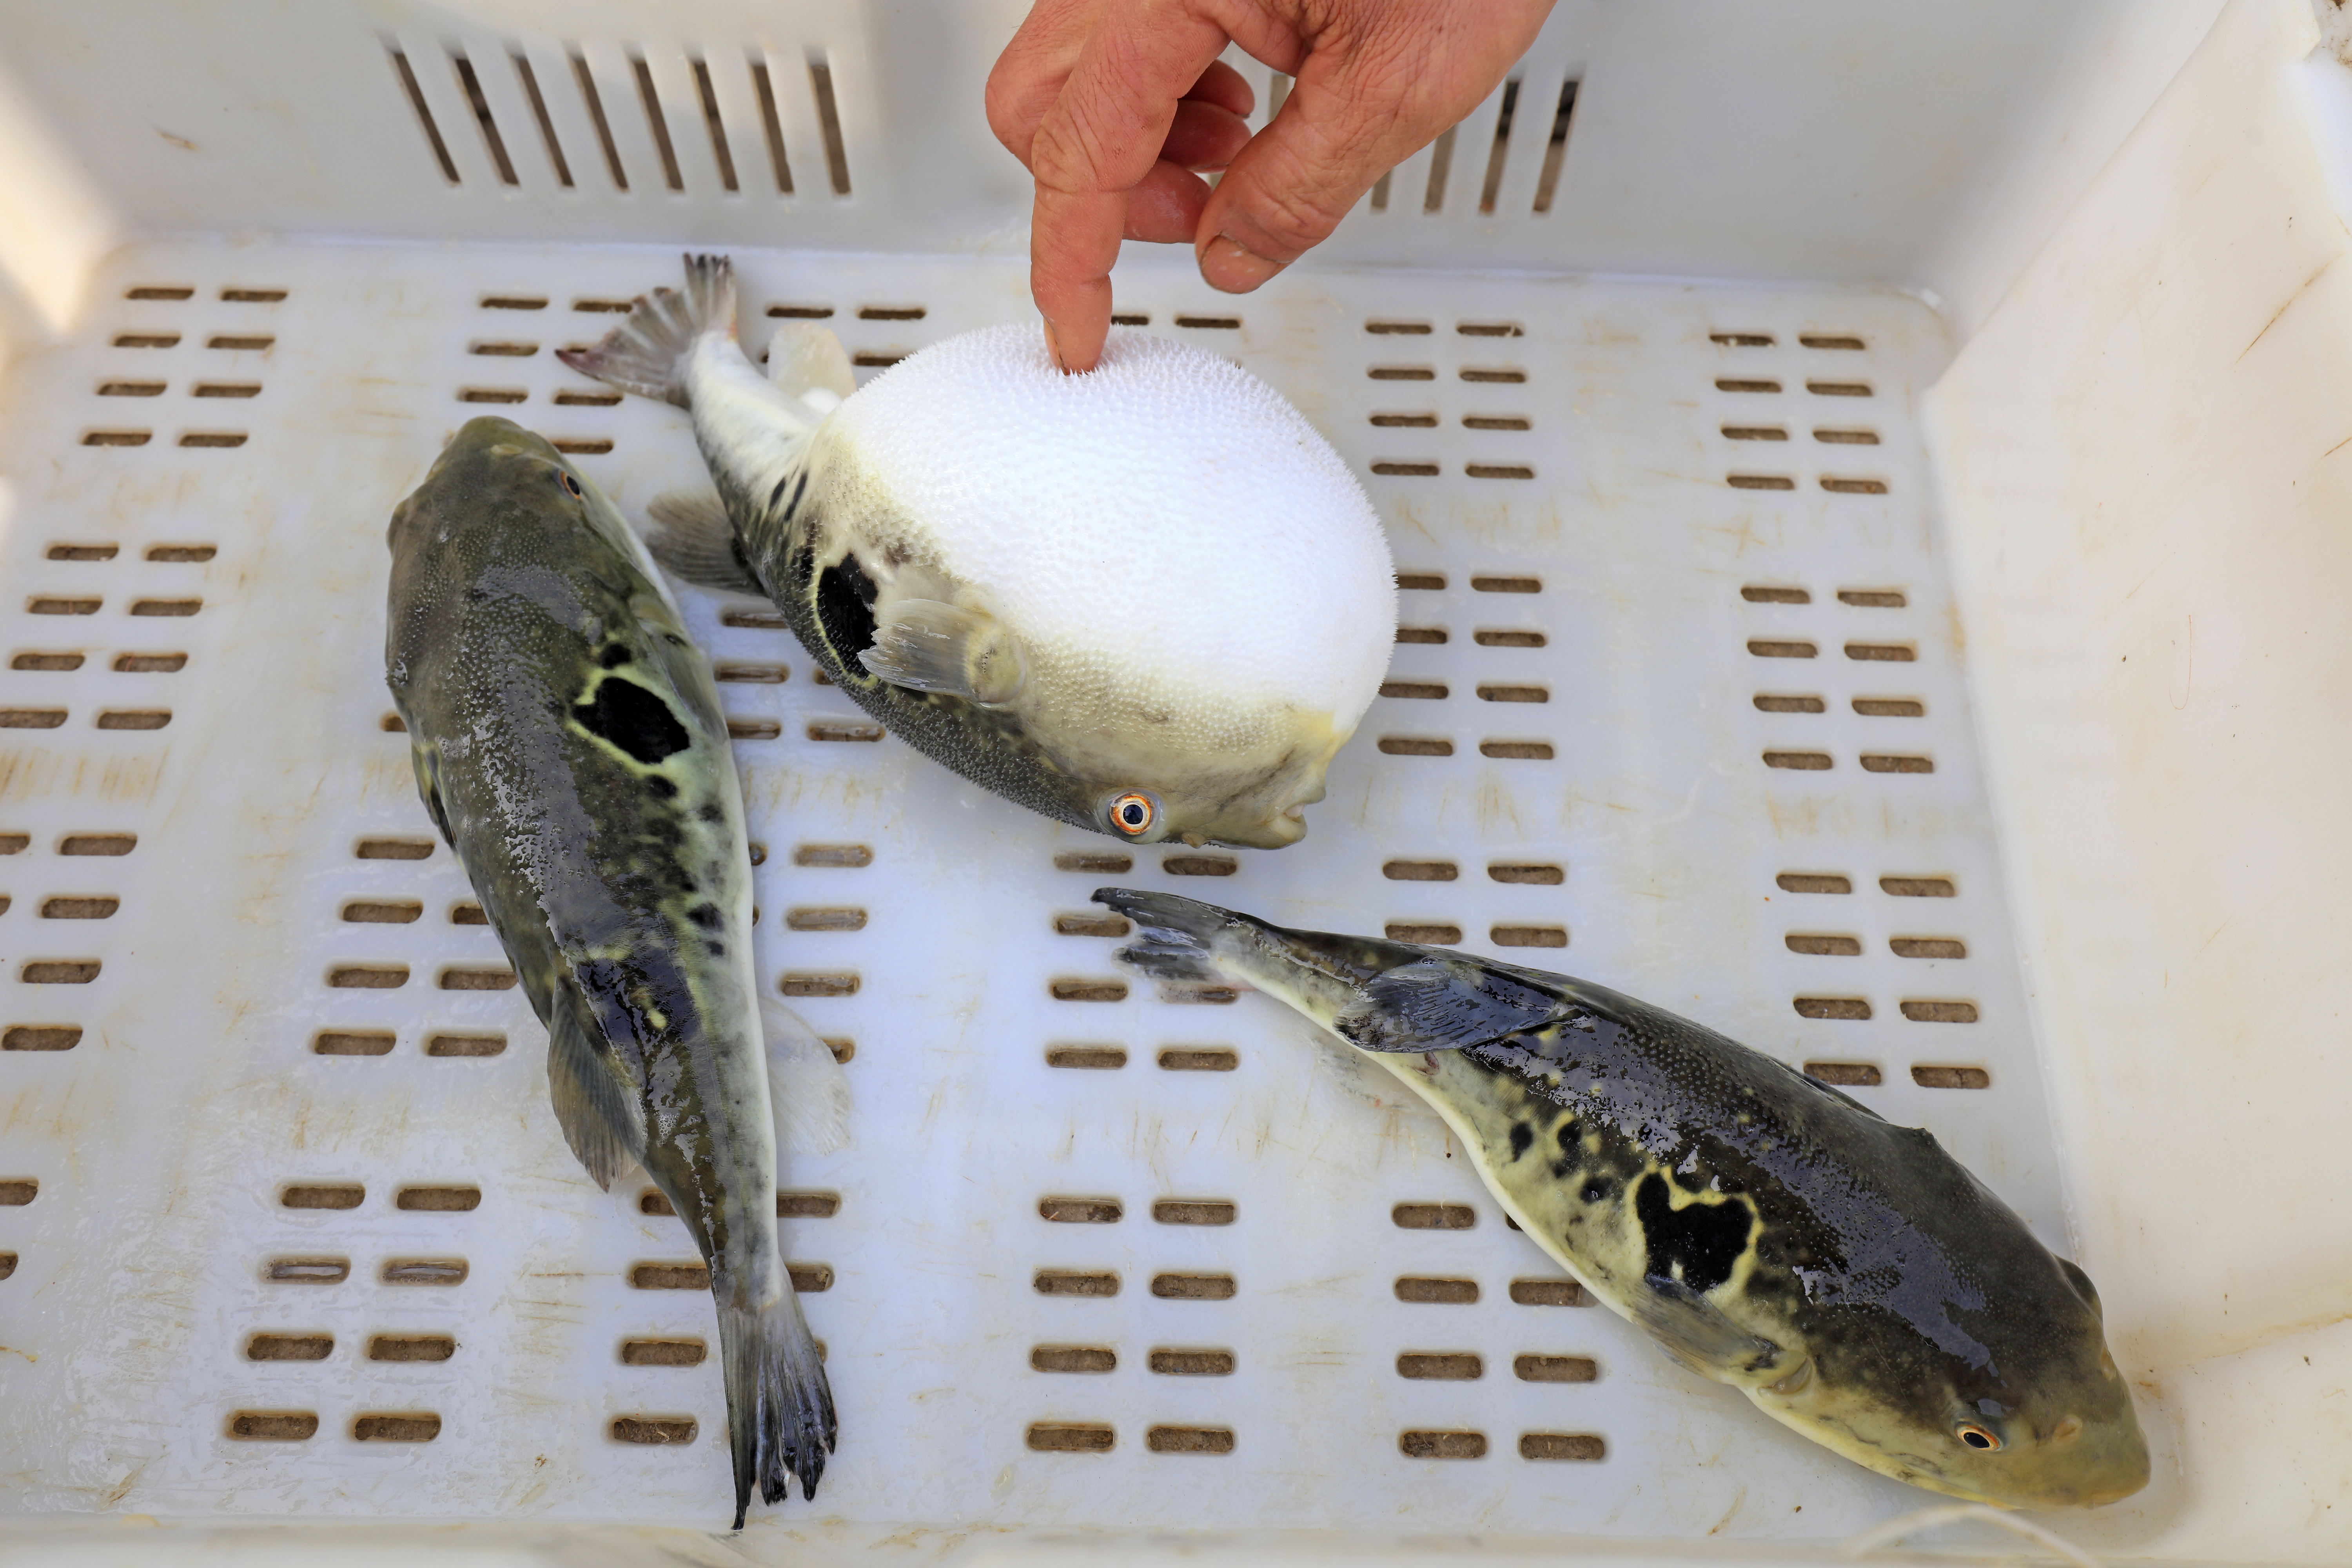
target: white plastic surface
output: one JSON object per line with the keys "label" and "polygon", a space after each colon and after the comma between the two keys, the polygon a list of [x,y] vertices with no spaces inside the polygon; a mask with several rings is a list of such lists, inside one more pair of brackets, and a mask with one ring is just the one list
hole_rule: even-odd
{"label": "white plastic surface", "polygon": [[[1177,258],[1132,256],[1121,310],[1233,354],[1295,400],[1367,479],[1405,595],[1392,680],[1444,696],[1377,701],[1304,846],[1181,877],[1147,854],[1124,879],[1362,931],[1457,925],[1464,942],[1625,986],[1794,1059],[1872,1065],[1897,1120],[1922,1121],[2090,1268],[2137,1378],[2157,1477],[2148,1492],[2059,1528],[2118,1555],[2330,1562],[2350,1552],[2341,1208],[2326,1176],[2338,1092],[2345,89],[2341,18],[2304,0],[2241,0],[2159,100],[2211,2],[1738,14],[1562,5],[1525,79],[1581,73],[1553,213],[1483,215],[1467,200],[1492,102],[1458,135],[1438,211],[1360,212],[1318,262],[1236,302],[1207,293]],[[550,349],[595,337],[687,243],[737,247],[751,310],[828,308],[852,351],[877,363],[935,335],[1026,315],[1019,177],[981,129],[976,88],[1015,9],[961,14],[505,1],[448,9],[12,6],[0,16],[0,1027],[82,1030],[72,1050],[0,1050],[0,1554],[16,1562],[326,1559],[430,1545],[485,1562],[727,1561],[715,1373],[621,1363],[624,1341],[709,1333],[707,1297],[632,1287],[636,1265],[683,1261],[676,1224],[594,1192],[545,1110],[538,1033],[513,993],[443,989],[451,968],[496,971],[446,850],[420,861],[357,858],[369,838],[424,838],[403,742],[381,721],[382,526],[467,414],[503,412],[570,442],[628,506],[694,471],[673,411],[562,402]],[[730,682],[759,838],[763,970],[829,1036],[855,1041],[856,1142],[786,1173],[793,1192],[832,1194],[833,1216],[787,1222],[790,1253],[832,1282],[808,1298],[837,1380],[845,1446],[816,1506],[761,1510],[739,1545],[760,1561],[1034,1551],[1069,1530],[1135,1559],[1819,1551],[1816,1544],[1929,1499],[1876,1480],[1674,1369],[1625,1325],[1593,1308],[1519,1305],[1538,1251],[1500,1226],[1440,1131],[1413,1109],[1366,1103],[1322,1066],[1304,1028],[1264,1001],[1056,1000],[1123,979],[1100,938],[1056,932],[1107,874],[1055,869],[1054,856],[1113,851],[982,796],[859,723],[785,635],[695,615],[716,660],[783,668],[782,683]],[[696,53],[768,67],[800,192],[715,189]],[[450,50],[535,58],[576,187],[556,188],[520,77],[479,79],[518,182],[500,181]],[[1778,289],[1538,276],[1579,267],[1884,280],[1946,300],[1820,286]],[[712,76],[740,181],[761,165],[760,110],[742,82]],[[461,179],[442,175],[396,79],[386,39],[430,68],[422,86]],[[634,185],[595,185],[603,154],[565,46],[581,47]],[[825,168],[812,50],[832,74],[851,191]],[[313,1436],[271,1443],[228,1436],[238,1413],[315,1415]],[[1040,1297],[1038,1269],[1117,1275],[1116,1297]],[[630,47],[646,60],[680,185],[664,184]],[[1040,1452],[1034,1425],[1108,1427],[1108,1453]],[[1484,1434],[1484,1458],[1415,1459],[1409,1431]],[[698,1422],[677,1447],[612,1439],[617,1416]],[[1521,1354],[1591,1358],[1591,1384],[1523,1383]],[[1401,1354],[1477,1355],[1476,1381],[1407,1379]],[[1523,1434],[1601,1439],[1598,1461],[1521,1458]],[[369,1359],[373,1338],[447,1336],[443,1363]],[[1110,1350],[1100,1374],[1033,1370],[1038,1345]],[[334,1342],[313,1362],[247,1359],[255,1333]],[[1474,1305],[1397,1299],[1400,1278],[1475,1281]],[[1154,1427],[1232,1433],[1232,1452],[1154,1452]],[[359,1441],[362,1416],[441,1423],[430,1442]],[[1150,1370],[1155,1350],[1232,1353],[1226,1376]],[[1466,1205],[1467,1231],[1399,1226],[1397,1204]],[[1226,1226],[1160,1223],[1160,1200],[1234,1204]],[[289,1209],[288,1185],[362,1187],[353,1209]],[[1159,1274],[1232,1277],[1226,1300],[1168,1299]],[[393,1261],[464,1262],[462,1283],[387,1283]],[[404,1188],[479,1188],[472,1211],[400,1207]],[[272,1262],[347,1259],[338,1283],[269,1280]],[[1515,202],[1541,163],[1514,129],[1501,167]],[[390,1037],[383,1056],[317,1055],[321,1031]],[[495,1056],[426,1054],[433,1036],[507,1036]],[[1565,950],[1494,946],[1495,928],[1559,929]],[[352,902],[415,903],[414,923],[348,922]],[[1054,1067],[1049,1050],[1118,1047],[1118,1068]],[[1894,938],[1959,941],[1965,960],[1899,957]],[[1977,1068],[1990,1086],[1931,1089],[1911,1069]],[[1493,881],[1490,864],[1559,866],[1559,885]],[[1969,1003],[1976,1024],[1913,1021],[1901,1005]],[[1796,999],[1868,1004],[1868,1021],[1799,1016]],[[1157,1065],[1162,1050],[1234,1053],[1230,1071]],[[337,986],[335,970],[407,967],[390,989]],[[1949,879],[1953,898],[1894,897],[1879,879]],[[32,983],[30,964],[100,965],[87,984]],[[127,854],[65,854],[67,837],[136,836]],[[798,863],[803,846],[870,851],[866,867]],[[1779,876],[1847,878],[1852,894],[1797,894]],[[1388,863],[1452,864],[1453,881],[1393,879]],[[1861,715],[1853,699],[1917,701],[1922,716]],[[1766,766],[1764,752],[1820,753],[1828,770]],[[1479,687],[1541,687],[1547,701],[1482,699]]]}
{"label": "white plastic surface", "polygon": [[[788,1222],[788,1251],[833,1284],[808,1300],[844,1413],[844,1443],[814,1511],[853,1522],[1397,1528],[1820,1537],[1912,1500],[1759,1417],[1596,1309],[1519,1305],[1512,1283],[1555,1277],[1509,1234],[1440,1129],[1351,1097],[1288,1014],[1260,1001],[1057,1000],[1055,983],[1122,984],[1105,940],[1055,932],[1109,880],[1224,899],[1279,921],[1377,931],[1389,923],[1460,927],[1465,945],[1569,967],[1716,1023],[1790,1059],[1867,1063],[1889,1081],[1855,1092],[1922,1121],[2064,1244],[2036,1068],[2002,916],[1912,415],[1915,388],[1942,363],[1941,330],[1902,298],[1372,276],[1292,280],[1183,330],[1171,318],[1212,306],[1196,281],[1163,270],[1130,283],[1134,307],[1235,355],[1299,404],[1366,474],[1407,584],[1403,625],[1446,634],[1400,647],[1384,697],[1281,854],[1207,857],[1232,876],[1171,876],[1202,856],[1146,853],[1130,872],[1057,870],[1055,854],[1120,855],[968,787],[896,743],[810,739],[810,726],[859,719],[783,635],[689,613],[712,658],[784,667],[782,684],[730,684],[730,710],[782,735],[739,743],[757,839],[763,966],[823,1034],[855,1040],[853,1144],[786,1184],[838,1195],[839,1214]],[[9,704],[65,710],[54,731],[19,735],[6,827],[32,844],[12,863],[19,961],[95,958],[87,986],[16,984],[11,1023],[80,1025],[71,1052],[5,1054],[17,1128],[1,1341],[38,1358],[10,1374],[21,1505],[39,1509],[719,1521],[724,1518],[716,1368],[622,1366],[625,1340],[709,1335],[702,1291],[633,1289],[632,1269],[690,1256],[675,1225],[596,1193],[568,1156],[544,1103],[542,1044],[519,994],[446,990],[451,969],[499,967],[445,849],[422,861],[355,858],[372,839],[428,835],[403,739],[381,725],[383,521],[455,425],[485,406],[569,441],[627,509],[691,477],[697,459],[677,410],[569,405],[552,350],[610,319],[572,302],[664,281],[665,252],[152,244],[110,268],[88,336],[12,383],[8,571],[24,594],[101,600],[88,616],[8,614],[12,648],[87,651],[80,671],[10,670]],[[739,256],[746,304],[834,308],[852,353],[893,352],[1008,313],[1018,265]],[[698,1440],[677,1448],[612,1439],[616,1416],[692,1417]],[[1108,1453],[1036,1452],[1032,1424],[1105,1424]],[[1108,1348],[1118,1369],[1080,1375],[1032,1370],[1033,1347]],[[1601,1462],[1528,1461],[1523,1433],[1598,1436]],[[1475,1352],[1474,1383],[1404,1380],[1403,1352]],[[1409,1458],[1405,1431],[1482,1432],[1479,1459]],[[333,1337],[321,1362],[251,1362],[253,1334]],[[236,1441],[239,1413],[318,1417],[306,1441]],[[431,1442],[359,1441],[366,1415],[436,1415]],[[373,1337],[450,1336],[438,1363],[368,1359]],[[1400,1229],[1400,1204],[1467,1205],[1469,1232]],[[1039,1270],[1115,1275],[1113,1299],[1048,1298]],[[108,895],[121,910],[102,923],[42,920],[42,900]],[[477,1186],[471,1212],[404,1210],[404,1186]],[[1475,1304],[1407,1302],[1400,1278],[1475,1281]],[[1150,1370],[1154,1351],[1230,1352],[1229,1376]],[[1596,1362],[1598,1381],[1528,1383],[1522,1355]],[[287,1209],[288,1185],[359,1184],[350,1210]],[[106,860],[60,855],[61,836],[135,833],[137,847]],[[1231,1277],[1231,1300],[1165,1300],[1160,1274]],[[1230,1434],[1230,1453],[1153,1452],[1151,1430]],[[462,1262],[462,1283],[383,1282],[399,1260]],[[1116,1224],[1050,1223],[1045,1200],[1111,1200]],[[319,1034],[390,1031],[380,1056],[315,1054]],[[426,1053],[440,1032],[502,1031],[487,1058]],[[1980,1091],[1919,1087],[1914,1066],[1982,1068]],[[1160,1223],[1154,1205],[1237,1205],[1230,1225]],[[1496,948],[1493,928],[1567,933],[1566,952]],[[121,650],[185,651],[186,669],[116,673]],[[1797,997],[1866,1003],[1867,1022],[1800,1018]],[[347,1260],[337,1284],[270,1279],[276,1264]],[[1891,937],[1964,942],[1964,962],[1897,957]],[[1117,1047],[1117,1070],[1048,1065],[1055,1047]],[[421,906],[413,924],[351,923],[353,901]],[[1226,1050],[1233,1071],[1168,1070],[1163,1051]],[[796,864],[805,846],[857,846],[865,868]],[[1862,956],[1801,955],[1793,932],[1851,937]],[[1906,1019],[1904,1003],[1964,1002],[1973,1024]],[[1889,896],[1880,878],[1947,879],[1950,898]],[[1757,692],[1819,696],[1825,712],[1758,712]],[[1496,882],[1490,865],[1558,867],[1561,885]],[[394,989],[332,984],[339,969],[407,970]],[[1856,890],[1793,895],[1781,873],[1846,878]],[[171,712],[169,728],[93,728],[100,713]],[[1858,717],[1853,698],[1923,704],[1925,717]],[[205,564],[146,558],[152,543],[216,545]],[[187,618],[137,613],[151,595],[202,597]],[[152,399],[95,395],[121,377],[165,384]],[[114,543],[107,561],[53,561],[56,544]],[[921,320],[865,322],[857,306],[922,306]],[[260,385],[250,398],[190,395],[216,377]],[[82,444],[92,430],[153,431],[143,446]],[[236,448],[184,447],[184,433],[243,432]],[[223,303],[224,289],[285,289],[278,303]],[[137,287],[191,287],[187,301],[129,300]],[[1877,445],[1822,444],[1815,427],[1870,432]],[[1787,441],[1726,440],[1721,427],[1779,428]],[[1732,489],[1727,476],[1785,478],[1789,490]],[[112,346],[126,332],[182,341],[168,349]]]}

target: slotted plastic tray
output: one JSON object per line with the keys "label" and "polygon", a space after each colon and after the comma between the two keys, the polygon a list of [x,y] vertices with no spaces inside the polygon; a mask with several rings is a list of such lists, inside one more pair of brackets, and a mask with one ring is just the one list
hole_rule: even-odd
{"label": "slotted plastic tray", "polygon": [[[1391,684],[1336,766],[1304,845],[1279,853],[1124,849],[982,795],[869,726],[782,630],[685,595],[735,724],[755,840],[762,972],[846,1058],[857,1109],[847,1151],[787,1163],[785,1237],[842,1407],[842,1443],[816,1502],[754,1511],[752,1546],[884,1539],[895,1529],[1285,1529],[1822,1539],[1930,1500],[1831,1456],[1674,1366],[1510,1231],[1433,1117],[1330,1070],[1310,1029],[1265,998],[1165,997],[1119,972],[1086,895],[1106,882],[1169,889],[1297,924],[1437,940],[1617,984],[1838,1079],[1890,1119],[1924,1124],[2063,1248],[2049,1123],[2001,897],[1914,413],[1948,351],[1939,321],[1901,295],[1326,270],[1228,300],[1175,268],[1124,268],[1121,310],[1231,355],[1294,399],[1361,475],[1389,530],[1403,590]],[[545,1101],[542,1037],[418,804],[381,677],[385,519],[459,422],[499,412],[556,438],[631,511],[698,468],[681,413],[607,395],[553,360],[678,266],[665,248],[152,241],[114,257],[72,342],[19,365],[0,423],[7,605],[0,798],[7,968],[0,1342],[15,1348],[0,1427],[13,1509],[195,1515],[726,1522],[721,1395],[710,1332],[683,1231],[641,1208],[642,1179],[600,1194],[567,1153]],[[1023,260],[738,251],[747,341],[780,314],[822,315],[869,374],[932,339],[1024,310]],[[1143,563],[1182,541],[1123,538]]]}

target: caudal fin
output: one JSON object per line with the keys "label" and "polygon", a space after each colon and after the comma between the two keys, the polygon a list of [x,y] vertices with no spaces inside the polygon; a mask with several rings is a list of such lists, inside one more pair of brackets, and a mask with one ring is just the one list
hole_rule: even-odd
{"label": "caudal fin", "polygon": [[724,1282],[713,1275],[735,1488],[734,1529],[741,1529],[755,1482],[763,1500],[773,1505],[789,1496],[791,1477],[800,1478],[803,1499],[812,1499],[836,1439],[836,1416],[825,1371],[795,1294],[788,1284],[781,1297],[764,1306],[730,1300]]}
{"label": "caudal fin", "polygon": [[723,256],[687,256],[685,290],[659,288],[637,300],[630,316],[593,349],[559,351],[558,357],[571,367],[622,390],[688,406],[683,374],[696,340],[713,330],[732,334],[736,302],[730,259]]}
{"label": "caudal fin", "polygon": [[1213,981],[1231,978],[1217,963],[1213,948],[1219,934],[1235,928],[1260,924],[1227,910],[1178,896],[1113,888],[1097,889],[1091,899],[1131,918],[1138,929],[1138,939],[1117,950],[1116,956],[1151,978],[1174,981]]}

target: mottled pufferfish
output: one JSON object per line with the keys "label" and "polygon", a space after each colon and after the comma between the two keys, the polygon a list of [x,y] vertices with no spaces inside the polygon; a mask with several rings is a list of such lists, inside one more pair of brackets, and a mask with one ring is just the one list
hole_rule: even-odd
{"label": "mottled pufferfish", "polygon": [[741,793],[712,675],[643,545],[605,496],[539,435],[488,416],[461,428],[391,520],[384,676],[407,734],[422,805],[462,866],[533,1010],[547,1029],[550,1100],[566,1142],[601,1188],[641,1163],[709,1267],[739,1529],[754,1489],[774,1504],[795,1475],[813,1498],[836,1438],[830,1382],[782,1257],[774,1205],[780,1142],[810,1152],[836,1149],[847,1135],[847,1081],[827,1047],[761,987],[754,962],[751,868]]}
{"label": "mottled pufferfish", "polygon": [[2139,1491],[2151,1470],[2129,1387],[2105,1343],[2101,1300],[2085,1271],[2045,1247],[2021,1218],[1921,1129],[1894,1125],[1837,1089],[1666,1010],[1581,980],[1415,944],[1293,930],[1174,896],[1104,888],[1094,898],[1135,921],[1138,937],[1118,956],[1149,975],[1264,989],[1386,1068],[1444,1117],[1490,1192],[1521,1229],[1596,1297],[1699,1375],[1734,1386],[1773,1419],[1874,1471],[1943,1493],[2005,1507],[2100,1506]]}
{"label": "mottled pufferfish", "polygon": [[688,257],[685,289],[658,289],[596,348],[562,353],[565,363],[615,387],[686,407],[717,491],[671,491],[649,507],[653,554],[685,581],[772,598],[830,679],[889,731],[966,778],[1045,816],[1126,840],[1281,847],[1306,833],[1303,807],[1324,797],[1326,769],[1375,696],[1393,643],[1396,588],[1379,521],[1349,468],[1293,406],[1260,380],[1206,350],[1130,329],[1114,329],[1095,372],[1059,374],[1034,324],[971,331],[923,348],[858,390],[839,341],[825,328],[790,322],[774,336],[764,378],[737,344],[732,268],[725,257]]}

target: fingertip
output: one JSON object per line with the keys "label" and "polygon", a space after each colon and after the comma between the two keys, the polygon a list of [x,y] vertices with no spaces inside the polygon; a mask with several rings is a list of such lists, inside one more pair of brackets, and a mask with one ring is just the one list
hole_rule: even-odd
{"label": "fingertip", "polygon": [[1108,331],[1108,322],[1095,329],[1091,335],[1064,330],[1051,318],[1043,318],[1043,325],[1045,342],[1049,356],[1059,371],[1066,375],[1084,374],[1096,368]]}

